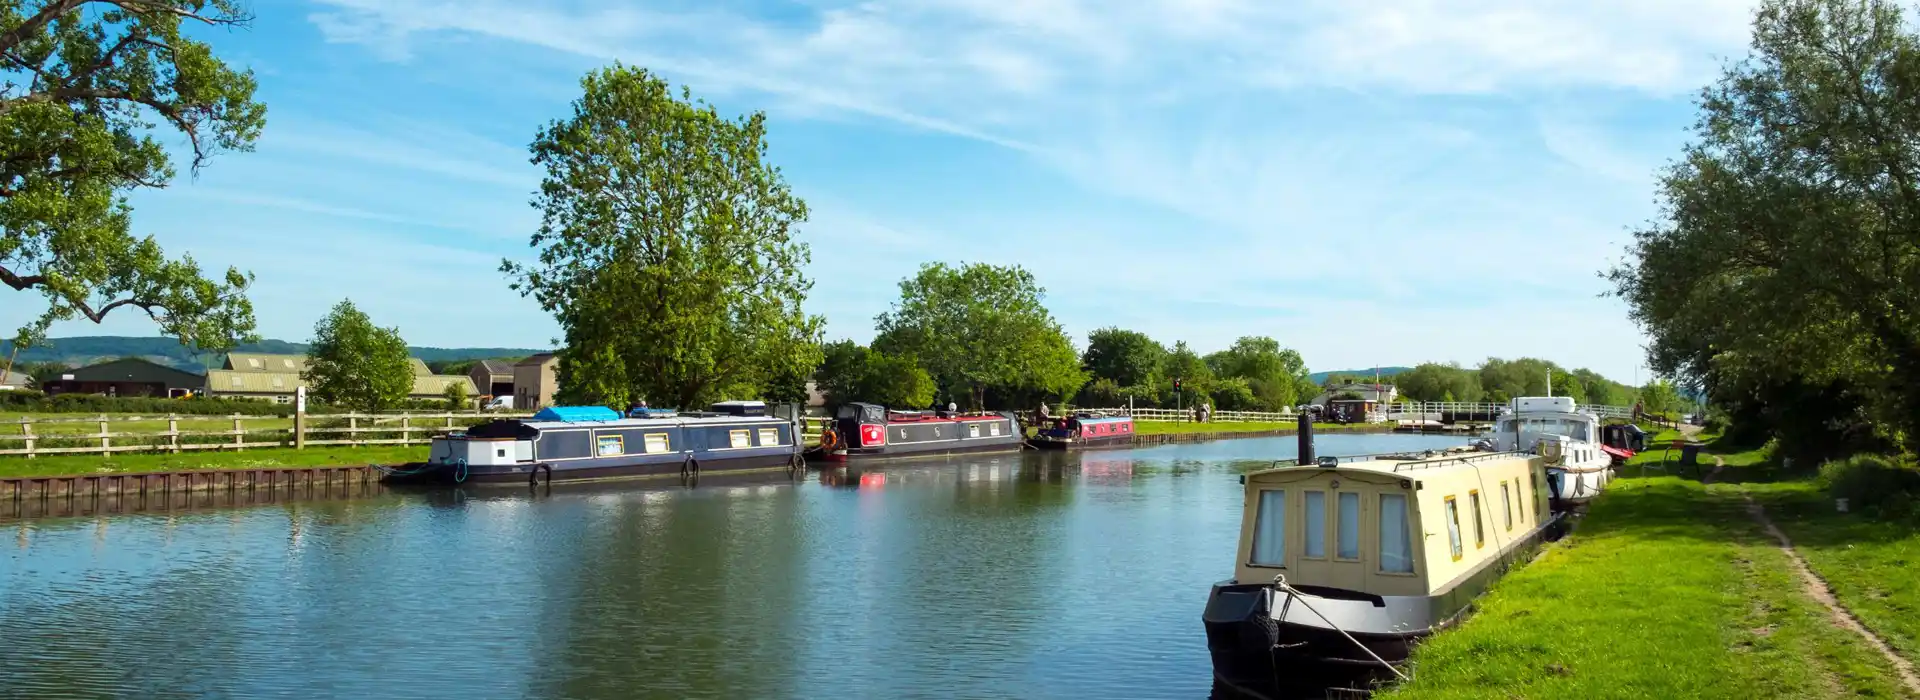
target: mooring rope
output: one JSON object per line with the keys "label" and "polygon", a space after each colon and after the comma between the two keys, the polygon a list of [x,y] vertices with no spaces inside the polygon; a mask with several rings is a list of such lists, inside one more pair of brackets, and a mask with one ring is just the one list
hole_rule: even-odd
{"label": "mooring rope", "polygon": [[1275,575],[1274,584],[1276,588],[1287,592],[1289,596],[1289,606],[1293,600],[1297,600],[1329,626],[1358,647],[1374,660],[1384,666],[1403,682],[1412,680],[1394,666],[1386,661],[1316,609],[1306,599],[1305,594],[1290,586],[1286,581],[1284,574]]}

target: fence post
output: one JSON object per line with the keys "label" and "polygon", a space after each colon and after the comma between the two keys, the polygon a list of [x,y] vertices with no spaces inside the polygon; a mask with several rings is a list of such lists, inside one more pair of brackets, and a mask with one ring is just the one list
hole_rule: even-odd
{"label": "fence post", "polygon": [[294,423],[293,429],[294,435],[294,449],[304,449],[306,440],[306,424],[307,420],[306,401],[306,386],[296,387]]}
{"label": "fence post", "polygon": [[232,415],[233,425],[233,441],[236,451],[244,450],[244,436],[243,419],[241,415],[236,413]]}
{"label": "fence post", "polygon": [[168,421],[168,432],[170,452],[177,454],[180,452],[180,448],[178,424],[178,418],[176,414],[169,414]]}
{"label": "fence post", "polygon": [[103,455],[111,455],[109,431],[109,420],[107,415],[102,414],[98,416],[100,432],[99,435]]}
{"label": "fence post", "polygon": [[401,419],[402,445],[411,445],[411,432],[410,413],[404,413]]}
{"label": "fence post", "polygon": [[359,447],[359,435],[356,414],[349,414],[349,444]]}
{"label": "fence post", "polygon": [[25,456],[28,460],[34,458],[35,438],[32,428],[32,420],[28,417],[23,417],[20,419],[22,427],[22,433],[24,437],[24,448],[26,452]]}

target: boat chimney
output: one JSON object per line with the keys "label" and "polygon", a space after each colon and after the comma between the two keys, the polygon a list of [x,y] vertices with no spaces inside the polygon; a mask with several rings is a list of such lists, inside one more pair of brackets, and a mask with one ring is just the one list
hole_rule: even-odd
{"label": "boat chimney", "polygon": [[1302,466],[1316,464],[1315,458],[1313,432],[1313,412],[1314,406],[1301,406],[1298,416],[1298,427],[1297,431],[1298,445],[1298,464]]}

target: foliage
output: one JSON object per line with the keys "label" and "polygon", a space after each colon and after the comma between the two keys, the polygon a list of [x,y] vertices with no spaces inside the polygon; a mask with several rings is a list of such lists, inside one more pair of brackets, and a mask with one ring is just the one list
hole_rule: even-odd
{"label": "foliage", "polygon": [[850,402],[866,402],[897,408],[915,409],[930,405],[934,400],[935,386],[932,377],[909,358],[891,356],[844,340],[828,344],[824,349],[824,361],[814,376],[818,387],[826,396],[827,405],[831,409]]}
{"label": "foliage", "polygon": [[536,264],[504,262],[501,269],[515,279],[512,287],[534,298],[558,319],[567,340],[559,370],[560,394],[574,401],[614,406],[642,398],[686,407],[726,396],[759,392],[774,378],[804,374],[819,365],[822,318],[805,314],[800,306],[812,284],[802,273],[811,256],[793,229],[807,218],[807,209],[766,157],[766,122],[760,112],[730,121],[683,89],[677,99],[666,82],[642,69],[618,65],[588,73],[570,117],[552,122],[539,132],[532,146],[533,162],[547,171],[534,203],[544,217],[530,244],[539,252]]}
{"label": "foliage", "polygon": [[1277,411],[1293,404],[1281,404],[1276,407],[1262,401],[1248,379],[1241,376],[1215,380],[1208,389],[1208,396],[1215,410],[1236,411],[1265,410]]}
{"label": "foliage", "polygon": [[0,232],[0,281],[17,291],[35,291],[45,297],[46,310],[16,333],[14,344],[28,346],[43,342],[51,323],[82,317],[97,323],[116,308],[140,308],[179,343],[218,350],[252,338],[254,310],[242,292],[253,278],[233,268],[217,279],[206,277],[190,255],[169,260],[153,238],[136,238],[130,231],[131,210],[125,194],[138,187],[164,188],[175,174],[166,145],[150,120],[156,118],[185,138],[195,172],[218,150],[250,151],[265,122],[265,106],[255,101],[253,73],[236,71],[214,56],[209,45],[186,36],[190,25],[232,28],[248,21],[232,0],[9,0],[0,6],[0,55],[5,57],[8,85],[0,93]]}
{"label": "foliage", "polygon": [[1217,377],[1239,379],[1244,381],[1253,398],[1252,405],[1258,410],[1279,411],[1311,400],[1318,392],[1310,378],[1303,360],[1296,351],[1282,347],[1277,340],[1267,337],[1240,337],[1230,348],[1207,356],[1207,363]]}
{"label": "foliage", "polygon": [[1643,411],[1653,414],[1664,415],[1677,411],[1681,406],[1679,395],[1671,382],[1663,379],[1655,379],[1640,389],[1638,395],[1638,402]]}
{"label": "foliage", "polygon": [[479,364],[480,360],[474,359],[464,359],[460,360],[450,360],[428,361],[426,363],[432,373],[446,375],[465,375],[470,373],[475,365]]}
{"label": "foliage", "polygon": [[1041,303],[1045,293],[1027,270],[1016,266],[924,264],[916,275],[901,282],[901,299],[876,319],[878,333],[872,347],[890,355],[914,357],[950,396],[966,393],[970,407],[984,408],[985,393],[990,387],[1005,393],[1028,392],[1056,398],[1072,396],[1085,380],[1079,357],[1065,333]]}
{"label": "foliage", "polygon": [[43,386],[46,382],[59,380],[63,374],[67,373],[71,368],[64,363],[52,362],[30,362],[16,364],[12,371],[32,377],[35,386]]}
{"label": "foliage", "polygon": [[1904,519],[1915,515],[1916,500],[1920,500],[1920,469],[1877,455],[1857,455],[1848,459],[1827,462],[1820,467],[1817,486],[1832,497],[1849,499],[1849,506],[1886,519]]}
{"label": "foliage", "polygon": [[1565,371],[1549,362],[1534,358],[1521,358],[1514,360],[1490,358],[1479,369],[1480,384],[1485,393],[1486,401],[1504,402],[1514,398],[1526,396],[1545,396],[1548,389],[1548,372],[1561,373]]}
{"label": "foliage", "polygon": [[1900,5],[1889,0],[1766,0],[1755,17],[1750,57],[1728,66],[1720,80],[1703,92],[1694,137],[1661,181],[1662,216],[1636,233],[1624,262],[1609,273],[1617,291],[1652,341],[1648,351],[1651,367],[1717,397],[1788,378],[1813,387],[1845,380],[1861,394],[1872,415],[1894,435],[1920,439],[1920,317],[1912,313],[1920,296],[1920,154],[1909,145],[1920,139],[1920,105],[1911,96],[1920,79],[1920,47]]}
{"label": "foliage", "polygon": [[1425,363],[1394,376],[1394,382],[1401,395],[1417,401],[1451,401],[1476,402],[1481,399],[1482,393],[1478,373],[1452,364]]}
{"label": "foliage", "polygon": [[443,392],[443,396],[447,410],[452,411],[467,410],[473,408],[465,382],[449,382]]}
{"label": "foliage", "polygon": [[0,391],[0,411],[35,414],[118,413],[205,415],[278,415],[290,412],[290,407],[258,400],[202,398],[180,399],[145,397],[113,397],[89,394],[65,394],[49,397],[38,391],[23,390],[19,391]]}
{"label": "foliage", "polygon": [[1088,347],[1082,355],[1082,365],[1091,379],[1106,379],[1119,386],[1151,386],[1157,381],[1168,353],[1166,349],[1144,333],[1109,327],[1095,330],[1088,334]]}
{"label": "foliage", "polygon": [[396,328],[379,328],[348,300],[342,300],[316,325],[306,368],[302,373],[312,396],[321,401],[362,410],[382,410],[402,403],[412,391],[414,376],[406,345]]}

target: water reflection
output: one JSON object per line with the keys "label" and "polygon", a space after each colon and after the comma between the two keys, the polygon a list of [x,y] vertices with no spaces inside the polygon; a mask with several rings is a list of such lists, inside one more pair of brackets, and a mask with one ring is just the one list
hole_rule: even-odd
{"label": "water reflection", "polygon": [[[1212,685],[1198,617],[1208,584],[1229,573],[1240,499],[1236,474],[1292,455],[1291,437],[1084,453],[1031,453],[815,472],[703,476],[697,484],[633,482],[490,490],[384,491],[349,500],[282,501],[241,508],[198,507],[129,515],[104,513],[12,523],[0,558],[0,696],[190,697],[227,696],[680,698],[685,697],[1204,697]],[[1461,444],[1458,438],[1411,436],[1323,436],[1322,453],[1351,454]]]}

